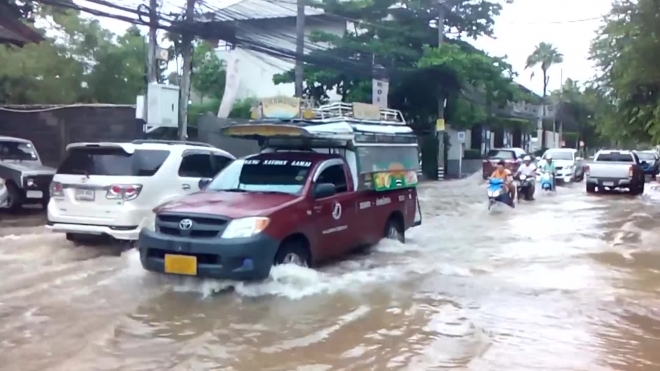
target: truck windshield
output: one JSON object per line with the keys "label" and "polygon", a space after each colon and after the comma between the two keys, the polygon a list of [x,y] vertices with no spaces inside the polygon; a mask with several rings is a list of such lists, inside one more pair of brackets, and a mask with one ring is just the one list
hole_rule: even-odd
{"label": "truck windshield", "polygon": [[273,159],[241,159],[233,162],[218,174],[211,182],[206,189],[213,191],[235,191],[258,192],[272,192],[285,193],[294,195],[300,193],[310,172],[312,163],[309,161],[297,161]]}
{"label": "truck windshield", "polygon": [[39,159],[33,145],[29,143],[17,141],[0,141],[0,160],[8,160],[35,161]]}

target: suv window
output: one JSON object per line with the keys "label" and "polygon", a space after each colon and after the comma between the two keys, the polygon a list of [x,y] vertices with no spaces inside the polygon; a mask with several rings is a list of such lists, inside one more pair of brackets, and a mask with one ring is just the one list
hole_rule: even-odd
{"label": "suv window", "polygon": [[629,153],[613,152],[608,153],[603,153],[599,154],[595,160],[597,162],[627,162],[631,163],[636,161],[633,155]]}
{"label": "suv window", "polygon": [[216,173],[213,168],[211,161],[211,155],[208,153],[198,153],[194,154],[189,154],[184,156],[181,163],[177,174],[181,177],[198,178],[213,178]]}
{"label": "suv window", "polygon": [[215,164],[215,170],[216,174],[225,168],[229,163],[233,161],[234,160],[230,158],[219,154],[212,154]]}
{"label": "suv window", "polygon": [[513,151],[509,150],[499,150],[493,149],[495,150],[490,150],[487,154],[487,158],[492,159],[501,159],[508,160],[515,159],[515,155]]}
{"label": "suv window", "polygon": [[169,150],[135,150],[131,155],[120,148],[72,148],[68,152],[66,157],[56,173],[61,174],[102,175],[111,176],[142,176],[146,177],[153,176],[160,168],[170,154]]}
{"label": "suv window", "polygon": [[347,181],[346,176],[343,165],[332,165],[321,172],[316,182],[317,183],[331,183],[335,185],[336,191],[337,193],[346,192],[347,190]]}

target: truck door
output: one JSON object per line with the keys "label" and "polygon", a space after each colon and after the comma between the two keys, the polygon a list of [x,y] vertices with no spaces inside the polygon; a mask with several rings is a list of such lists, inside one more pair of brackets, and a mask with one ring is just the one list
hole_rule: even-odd
{"label": "truck door", "polygon": [[355,246],[354,236],[360,232],[355,230],[357,226],[355,222],[355,193],[348,189],[348,184],[343,162],[338,159],[324,162],[313,176],[313,185],[324,183],[330,183],[335,186],[336,195],[314,200],[312,214],[320,252],[325,258],[339,255]]}

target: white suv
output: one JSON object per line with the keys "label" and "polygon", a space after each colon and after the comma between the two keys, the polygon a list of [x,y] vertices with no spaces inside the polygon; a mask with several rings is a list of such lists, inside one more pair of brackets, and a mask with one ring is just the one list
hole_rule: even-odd
{"label": "white suv", "polygon": [[119,240],[137,241],[140,230],[153,216],[152,210],[160,204],[200,190],[199,184],[211,178],[236,158],[230,154],[205,143],[177,141],[139,140],[128,143],[75,143],[67,146],[67,155],[57,171],[50,186],[50,201],[48,205],[48,228],[57,232],[65,232],[69,241],[82,241],[85,237],[107,235]]}

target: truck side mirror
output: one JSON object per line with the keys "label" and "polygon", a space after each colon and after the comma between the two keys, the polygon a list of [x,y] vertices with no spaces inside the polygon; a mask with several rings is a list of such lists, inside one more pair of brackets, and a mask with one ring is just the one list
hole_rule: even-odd
{"label": "truck side mirror", "polygon": [[314,197],[315,199],[319,199],[323,198],[330,197],[336,194],[336,189],[333,183],[317,183],[314,188]]}
{"label": "truck side mirror", "polygon": [[199,180],[198,186],[200,190],[202,190],[206,188],[210,183],[212,179],[208,178],[203,178]]}

